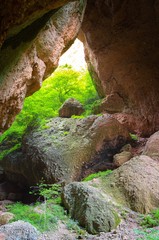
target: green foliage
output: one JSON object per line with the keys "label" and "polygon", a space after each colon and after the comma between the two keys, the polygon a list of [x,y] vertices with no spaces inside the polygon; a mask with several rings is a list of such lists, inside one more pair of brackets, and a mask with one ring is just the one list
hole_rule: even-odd
{"label": "green foliage", "polygon": [[44,199],[53,203],[59,203],[57,204],[61,203],[61,185],[59,184],[48,184],[44,183],[43,179],[40,184],[37,185],[37,188],[33,189],[30,193],[31,194],[40,196],[44,198]]}
{"label": "green foliage", "polygon": [[138,229],[135,229],[134,232],[139,235],[141,236],[135,239],[138,240],[158,240],[159,238],[159,230],[151,228],[147,229],[141,230]]}
{"label": "green foliage", "polygon": [[59,205],[51,205],[46,208],[45,203],[40,205],[41,204],[35,205],[25,205],[21,203],[18,202],[7,206],[8,210],[15,215],[14,219],[11,221],[15,221],[22,220],[30,223],[37,228],[41,232],[56,228],[58,221],[59,220],[63,220],[66,218],[65,215],[64,209]]}
{"label": "green foliage", "polygon": [[135,134],[129,133],[132,140],[137,141],[138,141],[138,136]]}
{"label": "green foliage", "polygon": [[111,173],[112,173],[112,170],[107,170],[105,171],[99,171],[101,172],[91,174],[82,180],[82,181],[86,181],[84,182],[89,181],[90,181],[95,178],[106,176]]}
{"label": "green foliage", "polygon": [[77,233],[78,234],[82,235],[86,233],[86,231],[79,227],[78,224],[69,217],[64,209],[61,205],[61,185],[59,184],[45,184],[43,180],[38,186],[38,191],[33,190],[29,193],[36,195],[41,196],[45,199],[43,203],[38,202],[35,204],[29,205],[25,205],[19,202],[9,205],[7,205],[8,211],[9,211],[15,215],[14,219],[11,221],[15,221],[22,220],[30,223],[34,226],[40,231],[42,232],[47,231],[54,230],[58,227],[58,222],[61,221],[66,224],[67,228]]}
{"label": "green foliage", "polygon": [[18,143],[12,147],[8,149],[6,149],[0,152],[0,160],[1,160],[8,154],[20,148],[21,147],[21,143]]}
{"label": "green foliage", "polygon": [[141,222],[141,226],[143,226],[149,228],[157,226],[159,226],[159,209],[157,209],[153,210],[150,214],[144,216],[142,221]]}
{"label": "green foliage", "polygon": [[23,109],[19,115],[17,115],[16,119],[12,125],[4,134],[0,136],[0,144],[5,140],[15,136],[19,140],[14,144],[20,143],[22,137],[26,130],[28,126],[40,126],[42,130],[48,128],[47,123],[46,125],[47,120],[53,117],[58,116],[58,111],[62,104],[65,100],[72,97],[77,99],[84,105],[85,109],[85,116],[89,115],[91,111],[91,107],[95,99],[99,98],[98,97],[97,93],[92,83],[92,81],[88,71],[84,70],[79,71],[73,70],[70,66],[66,65],[67,66],[60,67],[47,79],[43,83],[42,88],[31,96],[25,99]]}

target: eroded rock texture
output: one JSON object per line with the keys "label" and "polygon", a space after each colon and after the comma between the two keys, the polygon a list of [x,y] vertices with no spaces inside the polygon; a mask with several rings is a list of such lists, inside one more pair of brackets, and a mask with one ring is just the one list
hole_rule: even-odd
{"label": "eroded rock texture", "polygon": [[[8,31],[9,38],[3,43],[0,54],[0,111],[1,115],[0,120],[0,132],[8,128],[13,121],[16,115],[22,108],[24,98],[40,88],[43,79],[51,73],[57,67],[59,58],[62,54],[70,45],[76,37],[80,28],[84,10],[85,8],[85,1],[73,1],[60,8],[50,11],[23,29],[21,25],[17,28]],[[32,14],[36,13],[36,19],[38,14],[35,10],[42,9],[39,13],[40,15],[51,8],[58,7],[66,1],[51,1],[45,1],[45,5],[41,1],[36,5],[36,1],[30,1],[26,3],[26,8],[22,14],[18,21],[18,17],[13,18],[10,24],[9,15],[6,19],[6,29],[11,25],[20,24],[24,21],[27,24],[34,20]],[[27,22],[25,21],[29,13],[31,17],[28,17]],[[9,37],[15,33],[17,34],[11,37]],[[17,33],[18,29],[22,31]]]}
{"label": "eroded rock texture", "polygon": [[[82,29],[85,35],[85,49],[88,66],[92,73],[99,93],[103,97],[111,95],[111,99],[112,99],[113,94],[118,96],[124,104],[125,106],[122,114],[119,113],[115,115],[119,121],[127,125],[131,131],[135,131],[144,135],[148,135],[153,132],[157,131],[159,127],[159,50],[159,1],[139,0],[132,1],[130,0],[96,0],[94,1],[88,0],[88,3]],[[111,110],[113,113],[113,102],[111,101]],[[109,101],[105,106],[109,109]],[[116,109],[116,100],[114,103],[114,109]]]}
{"label": "eroded rock texture", "polygon": [[0,0],[0,27],[1,31],[0,42],[0,46],[2,45],[5,39],[12,35],[14,35],[20,31],[22,29],[29,25],[34,21],[42,16],[50,10],[58,8],[64,5],[66,3],[71,1],[69,0],[44,0],[46,1],[33,0],[25,1],[27,0],[6,1]]}
{"label": "eroded rock texture", "polygon": [[112,163],[113,154],[117,153],[122,146],[129,141],[129,133],[117,120],[108,115],[98,116],[93,115],[84,119],[62,118],[54,118],[49,121],[43,129],[32,127],[24,137],[23,139],[22,148],[13,151],[9,154],[1,161],[1,165],[4,169],[5,175],[8,180],[12,182],[16,182],[24,186],[33,186],[38,183],[43,179],[46,183],[53,183],[61,181],[70,182],[73,180],[80,180],[91,173],[97,172],[101,170],[109,169],[113,164]]}

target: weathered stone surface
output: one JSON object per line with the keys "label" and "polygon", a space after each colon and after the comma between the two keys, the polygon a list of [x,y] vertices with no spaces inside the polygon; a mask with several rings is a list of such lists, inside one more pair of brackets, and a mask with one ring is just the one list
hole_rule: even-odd
{"label": "weathered stone surface", "polygon": [[120,221],[120,220],[117,214],[113,208],[109,200],[97,190],[97,189],[87,185],[88,184],[84,183],[73,182],[66,186],[65,186],[63,194],[63,202],[66,208],[67,209],[68,209],[70,214],[72,218],[78,221],[81,226],[85,227],[88,232],[94,234],[96,234],[100,232],[108,232],[116,228]]}
{"label": "weathered stone surface", "polygon": [[132,153],[128,151],[124,151],[120,153],[114,155],[113,160],[114,164],[119,167],[120,166],[131,159],[132,157]]}
{"label": "weathered stone surface", "polygon": [[159,129],[159,83],[158,79],[159,71],[159,50],[159,6],[158,1],[151,1],[147,0],[143,2],[142,0],[136,1],[110,0],[112,1],[98,0],[88,0],[86,11],[82,28],[85,36],[85,50],[88,66],[94,77],[95,83],[99,93],[102,97],[109,96],[113,94],[117,94],[122,98],[124,105],[124,112],[127,123],[128,126],[130,121],[134,123],[131,126],[131,132],[133,129],[143,135],[149,135]]}
{"label": "weathered stone surface", "polygon": [[32,0],[27,1],[25,0],[20,0],[22,1],[17,0],[15,5],[15,1],[6,1],[0,0],[0,46],[1,46],[5,39],[13,35],[14,35],[24,28],[29,25],[34,21],[42,16],[50,10],[59,8],[68,2],[71,2],[68,0],[44,0],[46,1]]}
{"label": "weathered stone surface", "polygon": [[14,214],[13,214],[9,212],[0,212],[0,225],[4,225],[8,223],[10,223],[8,222],[14,218]]}
{"label": "weathered stone surface", "polygon": [[91,116],[83,119],[63,118],[55,118],[49,121],[43,130],[41,129],[30,129],[30,132],[23,138],[22,149],[11,153],[1,161],[5,174],[11,181],[15,181],[22,184],[33,185],[39,182],[43,178],[46,182],[51,183],[59,181],[64,181],[68,182],[74,180],[79,180],[91,172],[87,172],[89,167],[84,167],[89,162],[91,170],[96,165],[95,171],[99,171],[102,163],[103,170],[108,169],[113,157],[129,139],[129,133],[121,124],[109,115],[104,115],[102,116]]}
{"label": "weathered stone surface", "polygon": [[148,139],[148,140],[146,144],[145,148],[143,152],[143,154],[148,156],[154,159],[159,160],[159,131],[155,133]]}
{"label": "weathered stone surface", "polygon": [[113,113],[122,112],[124,109],[124,103],[122,98],[116,93],[109,95],[101,101],[101,102],[96,108],[95,106],[94,112],[95,114],[107,112],[108,113]]}
{"label": "weathered stone surface", "polygon": [[117,169],[113,171],[113,173],[101,179],[101,184],[103,191],[104,191],[111,196],[122,205],[126,205],[131,208],[131,209],[141,213],[146,213],[150,212],[153,208],[158,208],[159,204],[159,163],[151,158],[142,154],[141,156],[132,158],[132,159]]}
{"label": "weathered stone surface", "polygon": [[73,114],[74,115],[80,116],[84,111],[84,109],[81,103],[75,99],[73,98],[69,98],[71,99],[66,100],[59,110],[59,116],[62,117],[70,118]]}
{"label": "weathered stone surface", "polygon": [[40,88],[42,83],[42,80],[51,73],[57,67],[59,59],[63,52],[68,48],[75,38],[78,33],[81,23],[85,6],[85,1],[81,3],[80,1],[74,1],[69,3],[55,12],[49,12],[20,32],[15,36],[11,37],[7,40],[6,40],[1,49],[0,56],[0,110],[1,114],[0,123],[0,132],[9,127],[16,115],[22,108],[24,98]]}
{"label": "weathered stone surface", "polygon": [[18,240],[16,239],[25,240],[37,240],[39,235],[39,233],[36,229],[35,227],[34,227],[29,223],[22,221],[19,221],[11,223],[0,227],[0,234],[4,233],[5,237],[4,239],[11,240]]}

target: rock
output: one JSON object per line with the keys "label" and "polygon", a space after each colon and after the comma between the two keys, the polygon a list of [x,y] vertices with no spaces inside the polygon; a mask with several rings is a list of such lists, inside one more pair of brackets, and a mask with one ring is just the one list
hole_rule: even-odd
{"label": "rock", "polygon": [[122,112],[124,109],[124,103],[122,98],[116,93],[109,95],[101,101],[101,103],[95,107],[93,112],[96,114],[105,112],[110,113]]}
{"label": "rock", "polygon": [[[4,43],[0,53],[0,110],[1,114],[0,123],[0,132],[2,132],[10,126],[16,116],[22,108],[24,98],[32,94],[40,88],[43,80],[56,69],[60,57],[68,48],[77,36],[83,16],[86,0],[82,1],[73,1],[54,11],[51,11],[44,15],[48,4],[42,4],[41,9],[45,8],[41,17],[35,21],[35,18],[33,22],[28,24],[29,27],[23,26],[24,29],[18,32],[13,36],[8,38]],[[53,7],[64,4],[62,0],[61,3],[53,4],[52,5],[49,0],[47,1]],[[38,8],[39,4],[30,10],[32,14]],[[29,22],[29,17],[27,18]]]}
{"label": "rock", "polygon": [[75,115],[80,116],[84,111],[84,109],[81,103],[75,99],[73,98],[69,98],[71,99],[66,100],[59,110],[59,115],[60,117],[69,118],[73,115]]}
{"label": "rock", "polygon": [[127,151],[124,151],[120,153],[114,155],[113,160],[114,164],[118,167],[120,166],[131,159],[132,157],[132,153]]}
{"label": "rock", "polygon": [[130,144],[127,144],[123,146],[120,151],[122,152],[125,151],[132,152],[132,148]]}
{"label": "rock", "polygon": [[[118,0],[104,1],[106,0],[95,0],[92,4],[92,0],[87,0],[87,6],[82,26],[82,30],[84,34],[84,40],[86,59],[89,69],[93,77],[95,85],[101,97],[105,97],[115,95],[117,94],[122,100],[125,108],[118,108],[122,111],[120,114],[120,119],[122,119],[121,115],[124,114],[125,121],[127,121],[127,125],[131,125],[131,132],[135,131],[141,135],[147,136],[159,130],[159,93],[158,95],[159,83],[157,76],[159,74],[158,59],[158,55],[159,41],[157,40],[159,35],[159,27],[157,28],[156,23],[158,27],[159,25],[159,21],[157,21],[159,14],[159,6],[158,2],[145,1],[144,5],[142,0],[136,1],[135,3],[130,0],[126,1]],[[105,106],[111,111],[116,111],[115,106],[111,103]],[[154,36],[154,41],[152,45],[152,36]],[[129,123],[129,121],[133,122],[134,124]],[[136,30],[140,28],[140,32]]]}
{"label": "rock", "polygon": [[143,154],[148,156],[154,159],[159,160],[159,131],[155,133],[148,139],[148,140],[144,149]]}
{"label": "rock", "polygon": [[[3,4],[3,8],[1,9],[0,16],[1,20],[2,19],[1,23],[1,27],[0,48],[5,39],[17,34],[19,32],[26,27],[49,11],[60,7],[70,1],[68,0],[58,0],[54,1],[48,0],[42,3],[37,0],[30,0],[29,4],[22,0],[21,2],[17,2],[17,5],[12,2],[6,3],[5,1]],[[19,10],[21,6],[21,4],[23,5],[23,9]],[[11,10],[12,11],[12,15],[10,15]]]}
{"label": "rock", "polygon": [[78,221],[81,226],[86,228],[86,229],[89,233],[96,234],[100,232],[108,232],[115,228],[116,228],[120,221],[120,220],[117,214],[108,200],[95,188],[88,186],[84,183],[73,182],[66,186],[65,186],[63,194],[63,201],[66,208],[67,209],[68,209],[70,214],[72,218]]}
{"label": "rock", "polygon": [[17,221],[12,223],[4,225],[5,226],[0,226],[0,234],[4,234],[6,236],[6,240],[19,240],[17,239],[24,240],[37,240],[39,235],[39,233],[35,227],[34,227],[29,223],[22,221]]}
{"label": "rock", "polygon": [[14,218],[14,214],[13,214],[9,212],[1,212],[0,215],[0,225],[3,225],[9,223],[9,221],[13,219]]}
{"label": "rock", "polygon": [[153,208],[158,208],[159,204],[159,163],[151,158],[142,154],[141,156],[135,157],[130,160],[117,169],[113,171],[113,173],[101,179],[101,184],[103,191],[110,195],[114,200],[123,205],[125,205],[135,211],[142,213],[146,213],[150,212]]}
{"label": "rock", "polygon": [[97,116],[93,115],[84,119],[62,118],[54,118],[49,121],[45,129],[37,129],[31,128],[23,139],[22,148],[7,155],[1,162],[1,164],[4,169],[7,178],[22,185],[32,186],[44,179],[47,183],[52,183],[60,181],[70,182],[71,181],[81,179],[87,175],[89,167],[93,172],[102,169],[108,169],[112,164],[113,155],[119,151],[123,145],[125,145],[130,139],[128,131],[117,121],[109,115]]}

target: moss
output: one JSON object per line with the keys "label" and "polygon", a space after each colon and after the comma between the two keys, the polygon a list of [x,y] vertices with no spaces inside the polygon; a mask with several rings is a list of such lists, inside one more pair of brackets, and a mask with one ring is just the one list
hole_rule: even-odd
{"label": "moss", "polygon": [[0,160],[1,160],[10,153],[16,150],[21,148],[21,143],[19,143],[10,148],[2,151],[0,154]]}

